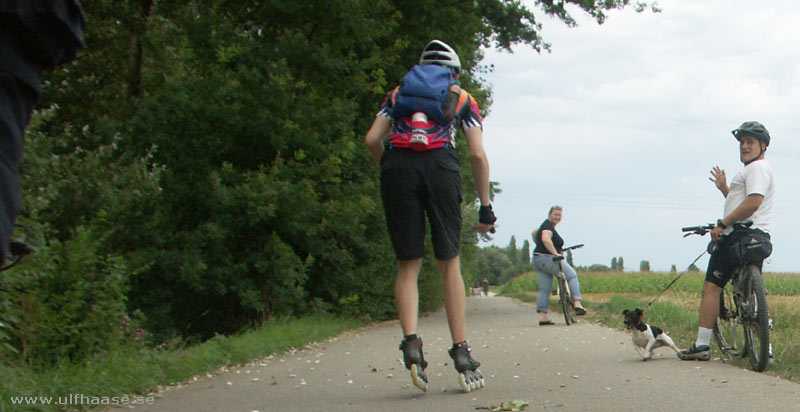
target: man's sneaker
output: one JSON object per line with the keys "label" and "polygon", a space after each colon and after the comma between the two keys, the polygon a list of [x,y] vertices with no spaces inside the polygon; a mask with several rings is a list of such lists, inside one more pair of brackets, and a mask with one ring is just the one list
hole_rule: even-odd
{"label": "man's sneaker", "polygon": [[702,345],[698,346],[694,344],[689,348],[678,352],[678,357],[682,360],[699,360],[706,361],[710,360],[710,347],[707,345]]}

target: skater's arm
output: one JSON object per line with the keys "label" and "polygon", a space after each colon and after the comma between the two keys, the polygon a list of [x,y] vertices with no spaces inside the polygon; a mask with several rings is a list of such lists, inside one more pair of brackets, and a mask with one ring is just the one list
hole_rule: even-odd
{"label": "skater's arm", "polygon": [[476,188],[481,205],[486,206],[490,205],[489,186],[489,163],[482,142],[482,128],[477,126],[467,129],[465,132],[466,139],[469,147],[470,155],[470,160]]}
{"label": "skater's arm", "polygon": [[380,166],[380,160],[383,153],[383,141],[388,137],[391,130],[391,121],[389,118],[382,116],[377,116],[366,135],[365,140],[368,150],[376,165]]}

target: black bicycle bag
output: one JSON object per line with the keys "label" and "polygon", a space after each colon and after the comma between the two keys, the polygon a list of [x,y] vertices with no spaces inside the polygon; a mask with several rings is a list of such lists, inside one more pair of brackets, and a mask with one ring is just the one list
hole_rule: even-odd
{"label": "black bicycle bag", "polygon": [[752,264],[758,264],[771,255],[772,249],[771,238],[769,234],[760,230],[759,229],[736,229],[731,235],[730,247],[732,253],[740,262],[744,262]]}

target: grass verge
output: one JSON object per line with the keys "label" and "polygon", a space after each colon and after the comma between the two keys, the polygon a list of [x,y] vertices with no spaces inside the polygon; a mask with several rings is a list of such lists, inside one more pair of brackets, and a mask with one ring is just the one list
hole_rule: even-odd
{"label": "grass verge", "polygon": [[[201,344],[184,348],[154,349],[132,344],[95,357],[80,365],[65,362],[54,367],[39,371],[24,365],[14,365],[0,364],[0,411],[54,411],[62,409],[55,405],[16,405],[14,399],[21,397],[52,397],[54,401],[72,394],[80,394],[90,397],[107,398],[132,394],[144,394],[189,380],[194,376],[234,365],[242,364],[330,338],[350,329],[366,325],[368,321],[338,318],[322,315],[316,315],[307,318],[272,320],[257,328],[231,337],[219,336]],[[89,405],[70,405],[82,410],[89,409]]]}

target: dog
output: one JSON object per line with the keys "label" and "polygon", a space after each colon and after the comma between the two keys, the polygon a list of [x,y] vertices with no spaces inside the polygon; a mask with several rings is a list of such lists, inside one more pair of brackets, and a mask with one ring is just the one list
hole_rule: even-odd
{"label": "dog", "polygon": [[632,340],[635,345],[640,347],[645,350],[643,361],[651,360],[653,350],[660,347],[667,346],[671,348],[678,354],[679,350],[676,346],[671,338],[661,329],[655,326],[649,325],[643,322],[644,311],[638,308],[632,311],[626,309],[622,313],[625,318],[625,324],[627,329],[632,331]]}

